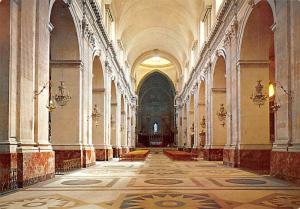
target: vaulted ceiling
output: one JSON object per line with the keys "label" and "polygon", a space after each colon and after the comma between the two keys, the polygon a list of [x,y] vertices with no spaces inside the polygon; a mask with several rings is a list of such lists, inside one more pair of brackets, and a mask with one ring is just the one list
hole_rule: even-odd
{"label": "vaulted ceiling", "polygon": [[129,63],[133,65],[140,56],[150,51],[158,49],[159,51],[173,56],[182,67],[188,59],[189,54],[193,41],[198,39],[198,28],[201,12],[204,6],[204,0],[112,0],[112,8],[114,13],[116,25],[117,39],[121,39],[126,50]]}

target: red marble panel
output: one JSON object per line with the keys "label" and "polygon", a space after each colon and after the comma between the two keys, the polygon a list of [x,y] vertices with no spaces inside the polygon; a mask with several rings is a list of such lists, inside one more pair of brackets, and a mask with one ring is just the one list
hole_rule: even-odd
{"label": "red marble panel", "polygon": [[53,151],[49,151],[51,152],[34,152],[18,153],[17,156],[17,164],[18,170],[17,175],[18,187],[22,187],[34,184],[54,177],[55,175],[55,155]]}
{"label": "red marble panel", "polygon": [[11,184],[13,183],[11,182],[16,182],[17,168],[17,153],[0,153],[0,191],[4,191],[14,189],[15,186]]}
{"label": "red marble panel", "polygon": [[270,164],[271,150],[239,150],[239,158],[238,167],[249,169],[260,173],[268,174],[270,171]]}
{"label": "red marble panel", "polygon": [[271,154],[271,170],[270,172],[272,176],[286,180],[291,181],[295,183],[300,184],[300,153],[298,152],[282,152],[272,151]]}
{"label": "red marble panel", "polygon": [[107,152],[108,160],[111,160],[113,157],[113,149],[107,149]]}
{"label": "red marble panel", "polygon": [[116,158],[121,156],[122,154],[122,148],[113,148],[113,157]]}
{"label": "red marble panel", "polygon": [[78,159],[78,164],[82,165],[79,167],[82,167],[83,163],[82,164],[83,159],[82,154],[83,156],[83,151],[81,150],[55,150],[55,169],[58,170],[62,169],[64,166],[64,160],[68,160],[75,159],[73,160]]}
{"label": "red marble panel", "polygon": [[204,160],[215,161],[222,161],[223,159],[223,149],[204,149],[203,156]]}
{"label": "red marble panel", "polygon": [[17,153],[0,153],[0,168],[16,168],[17,166]]}
{"label": "red marble panel", "polygon": [[95,165],[96,161],[95,152],[94,150],[84,150],[83,153],[83,167],[88,167],[94,165]]}
{"label": "red marble panel", "polygon": [[238,165],[238,154],[237,150],[233,149],[224,149],[223,152],[223,164],[229,166],[233,167],[237,167]]}
{"label": "red marble panel", "polygon": [[96,156],[96,160],[99,161],[103,161],[108,160],[108,150],[106,149],[96,149],[95,152]]}
{"label": "red marble panel", "polygon": [[129,152],[129,148],[126,147],[125,149],[123,146],[122,150],[122,154],[125,154]]}

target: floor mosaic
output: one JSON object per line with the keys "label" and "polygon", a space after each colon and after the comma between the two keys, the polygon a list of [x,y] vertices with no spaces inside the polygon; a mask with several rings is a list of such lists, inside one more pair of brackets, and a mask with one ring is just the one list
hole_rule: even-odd
{"label": "floor mosaic", "polygon": [[189,162],[173,161],[160,153],[158,154],[150,154],[145,162],[119,162],[115,160],[108,162],[98,162],[95,166],[77,171],[66,175],[58,176],[54,179],[28,187],[11,194],[0,197],[0,209],[46,208],[99,209],[172,209],[208,209],[212,208],[257,209],[279,208],[286,209],[300,209],[300,186],[284,181],[238,169],[223,166],[221,162],[210,162],[199,159],[198,161]]}

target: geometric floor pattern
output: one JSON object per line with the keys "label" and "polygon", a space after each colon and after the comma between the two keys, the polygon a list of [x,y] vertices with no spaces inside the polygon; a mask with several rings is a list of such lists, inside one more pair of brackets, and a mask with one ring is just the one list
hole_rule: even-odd
{"label": "geometric floor pattern", "polygon": [[69,174],[57,177],[51,180],[34,185],[4,196],[0,196],[0,209],[46,208],[103,209],[170,209],[174,208],[181,209],[210,209],[214,208],[261,209],[275,208],[290,209],[300,209],[300,186],[265,175],[260,175],[239,169],[226,167],[220,162],[209,162],[200,159],[192,162],[172,161],[161,153],[150,153],[145,162],[120,162],[116,160],[108,162],[99,162],[94,166],[86,169],[82,169]]}

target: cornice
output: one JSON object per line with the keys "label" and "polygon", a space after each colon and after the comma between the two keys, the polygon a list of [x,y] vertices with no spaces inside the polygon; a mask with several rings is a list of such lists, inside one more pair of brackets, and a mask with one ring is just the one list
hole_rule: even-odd
{"label": "cornice", "polygon": [[[85,0],[88,1],[88,7],[90,7],[91,11],[90,11],[92,19],[95,24],[93,24],[96,29],[96,30],[101,41],[100,45],[102,44],[105,49],[106,57],[105,65],[110,67],[109,68],[109,72],[112,72],[112,67],[116,73],[118,76],[120,81],[124,87],[127,93],[129,98],[135,98],[136,96],[132,91],[128,82],[125,75],[124,70],[121,66],[117,57],[117,54],[114,46],[107,33],[103,23],[101,11],[96,0]],[[135,99],[130,99],[133,100]]]}
{"label": "cornice", "polygon": [[[224,37],[226,32],[228,32],[228,27],[236,15],[236,9],[237,5],[236,1],[230,0],[225,0],[221,7],[217,17],[217,21],[213,27],[206,42],[204,44],[199,54],[198,60],[188,80],[185,84],[181,92],[178,97],[183,101],[187,96],[195,82],[199,77],[201,78],[205,77],[208,71],[207,60],[209,61],[212,54],[218,47]],[[234,30],[232,28],[238,26],[234,24],[230,30]],[[232,32],[229,33],[232,35]]]}

